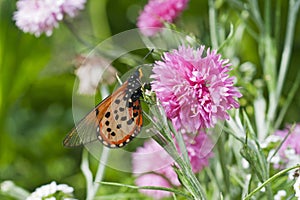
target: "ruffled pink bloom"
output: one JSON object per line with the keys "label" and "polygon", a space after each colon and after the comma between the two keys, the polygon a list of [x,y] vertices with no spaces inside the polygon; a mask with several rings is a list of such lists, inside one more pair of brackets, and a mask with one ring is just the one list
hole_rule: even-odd
{"label": "ruffled pink bloom", "polygon": [[[150,141],[145,142],[143,147],[139,147],[135,153],[133,153],[133,171],[138,177],[135,183],[139,186],[156,186],[167,187],[178,186],[181,184],[178,180],[177,175],[173,169],[174,160],[170,157],[164,149],[153,140],[148,140]],[[209,158],[213,156],[212,149],[212,144],[209,138],[204,133],[200,133],[194,138],[185,135],[184,138],[186,145],[187,151],[191,164],[193,172],[196,173],[202,170],[204,166],[208,166]],[[156,199],[158,199],[172,195],[171,193],[165,191],[151,190],[141,190],[141,192]]]}
{"label": "ruffled pink bloom", "polygon": [[203,128],[207,128],[212,127],[216,124],[218,119],[222,120],[230,118],[226,110],[239,107],[239,103],[234,99],[243,96],[234,85],[234,77],[229,77],[228,73],[231,65],[228,60],[221,59],[221,55],[217,54],[216,50],[211,51],[208,49],[204,54],[204,45],[195,50],[189,47],[180,46],[178,50],[175,50],[169,53],[164,53],[163,61],[157,61],[153,69],[153,75],[151,76],[154,80],[152,83],[152,87],[166,112],[168,118],[171,119],[176,129],[184,129],[188,132],[197,132]]}
{"label": "ruffled pink bloom", "polygon": [[137,26],[138,26],[143,34],[147,36],[152,36],[156,34],[159,30],[159,28],[162,28],[164,22],[168,22],[170,23],[174,21],[181,13],[186,7],[188,2],[188,0],[149,0],[148,4],[145,7],[138,18]]}
{"label": "ruffled pink bloom", "polygon": [[78,10],[83,9],[86,0],[73,0],[75,1],[67,0],[19,0],[17,3],[17,10],[14,14],[13,18],[16,22],[16,24],[20,29],[26,33],[32,33],[37,37],[44,33],[48,36],[52,35],[53,28],[58,27],[58,22],[62,20],[65,14],[69,15],[70,17],[74,17]]}

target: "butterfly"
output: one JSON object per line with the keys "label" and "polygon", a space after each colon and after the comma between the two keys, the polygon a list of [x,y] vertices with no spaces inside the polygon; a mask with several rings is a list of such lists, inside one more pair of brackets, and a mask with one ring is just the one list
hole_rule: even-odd
{"label": "butterfly", "polygon": [[142,88],[141,79],[143,75],[140,67],[115,91],[101,102],[79,122],[77,126],[73,128],[63,141],[64,146],[69,147],[74,147],[79,146],[99,140],[104,146],[111,148],[119,148],[124,146],[140,133],[143,123],[142,110],[140,100],[141,95],[142,97]]}

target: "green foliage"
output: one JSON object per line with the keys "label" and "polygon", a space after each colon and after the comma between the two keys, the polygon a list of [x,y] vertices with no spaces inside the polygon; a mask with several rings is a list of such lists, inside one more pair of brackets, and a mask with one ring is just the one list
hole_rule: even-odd
{"label": "green foliage", "polygon": [[[286,124],[300,121],[300,89],[299,84],[300,42],[299,7],[299,0],[281,1],[259,1],[217,0],[199,1],[191,0],[188,9],[177,23],[176,29],[181,30],[184,26],[184,31],[198,38],[200,42],[218,49],[224,56],[231,59],[234,65],[233,75],[237,77],[237,82],[244,96],[240,101],[242,113],[231,113],[232,121],[228,122],[217,145],[215,154],[218,161],[212,159],[210,167],[197,176],[209,199],[240,199],[249,194],[261,198],[269,198],[272,192],[282,188],[292,193],[291,185],[286,185],[286,177],[281,177],[284,173],[297,167],[290,168],[280,172],[272,169],[267,162],[265,152],[261,149],[258,141]],[[12,180],[18,186],[31,192],[37,187],[53,180],[71,185],[75,188],[75,196],[80,199],[85,198],[87,192],[85,186],[86,178],[80,170],[81,157],[82,153],[81,149],[67,149],[62,146],[62,140],[73,126],[72,105],[72,96],[75,78],[73,60],[78,53],[89,52],[94,45],[110,36],[135,27],[135,20],[146,1],[117,0],[89,1],[81,15],[69,23],[61,23],[51,37],[42,36],[38,38],[22,32],[16,27],[12,19],[16,1],[2,0],[0,4],[0,163],[0,183],[5,180]],[[144,195],[140,194],[134,184],[134,177],[130,174],[107,168],[101,187],[96,194],[103,199],[145,199]],[[121,58],[113,62],[120,73],[124,73],[132,67],[125,64],[137,65],[145,53],[145,49],[133,53],[126,58]],[[92,159],[89,166],[92,174],[98,171],[98,162]],[[184,170],[176,169],[181,181],[189,182]],[[189,189],[183,191],[174,189],[177,199],[183,199]],[[243,169],[240,161],[243,156],[250,164],[250,169]],[[171,131],[166,119],[162,119],[163,123],[159,129]],[[17,198],[0,193],[0,198],[13,199]],[[254,175],[246,184],[244,180],[248,174]],[[267,190],[267,194],[258,191],[265,186]],[[187,159],[186,154],[181,161],[182,167]],[[121,184],[105,183],[107,182],[117,182]],[[114,87],[110,86],[110,93]],[[192,194],[198,192],[191,190]],[[259,181],[262,185],[258,186]]]}

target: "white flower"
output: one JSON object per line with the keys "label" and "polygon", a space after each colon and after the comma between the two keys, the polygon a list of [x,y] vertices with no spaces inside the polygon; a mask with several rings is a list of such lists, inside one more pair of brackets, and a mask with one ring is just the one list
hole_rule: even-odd
{"label": "white flower", "polygon": [[65,184],[61,184],[57,186],[57,190],[62,191],[64,193],[71,193],[75,190],[73,188]]}
{"label": "white flower", "polygon": [[45,200],[56,200],[56,198],[54,197],[48,197],[50,198],[45,198]]}
{"label": "white flower", "polygon": [[300,178],[298,177],[294,185],[293,185],[295,192],[295,197],[299,198],[297,199],[300,200]]}
{"label": "white flower", "polygon": [[56,199],[54,195],[56,194],[54,193],[60,192],[64,193],[67,197],[72,196],[72,192],[75,190],[73,188],[65,184],[61,184],[57,185],[58,184],[54,181],[49,184],[45,185],[44,185],[38,188],[29,196],[28,196],[26,200],[41,200],[46,197],[47,200],[54,200]]}
{"label": "white flower", "polygon": [[269,144],[278,142],[282,140],[282,138],[280,136],[276,135],[271,135],[269,136],[260,144],[261,148],[266,148],[270,145]]}
{"label": "white flower", "polygon": [[280,163],[281,159],[281,158],[277,152],[274,156],[275,150],[276,149],[272,149],[271,151],[270,149],[267,160],[276,165],[278,165]]}
{"label": "white flower", "polygon": [[242,163],[242,167],[245,169],[249,168],[249,166],[250,166],[248,161],[246,159],[242,158],[241,163]]}
{"label": "white flower", "polygon": [[[296,153],[295,149],[287,148],[284,152],[287,162],[286,164],[286,168],[289,168],[296,165],[300,163],[300,158],[299,154]],[[294,179],[294,171],[289,171],[288,174],[289,179],[292,180]]]}
{"label": "white flower", "polygon": [[279,190],[275,196],[274,195],[274,200],[283,200],[286,195],[286,191],[284,190]]}
{"label": "white flower", "polygon": [[79,86],[78,93],[83,94],[92,95],[96,93],[96,90],[98,86],[99,82],[111,84],[115,81],[115,76],[117,72],[114,67],[111,66],[109,61],[102,57],[96,56],[91,56],[87,57],[82,55],[78,55],[75,60],[75,64],[77,67],[75,73],[79,79]]}

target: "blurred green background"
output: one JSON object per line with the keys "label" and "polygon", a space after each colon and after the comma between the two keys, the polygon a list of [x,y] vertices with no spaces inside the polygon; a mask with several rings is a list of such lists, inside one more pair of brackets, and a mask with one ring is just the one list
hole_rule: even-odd
{"label": "blurred green background", "polygon": [[[84,178],[80,171],[81,149],[67,149],[63,147],[62,140],[74,124],[72,116],[72,98],[73,86],[75,79],[73,61],[76,54],[85,52],[89,49],[78,41],[66,26],[62,22],[51,37],[42,36],[38,38],[32,35],[25,34],[16,27],[12,19],[13,13],[16,8],[16,1],[6,0],[0,0],[0,21],[1,25],[0,32],[0,183],[4,180],[12,180],[18,185],[30,191],[43,184],[50,183],[53,179],[59,183],[66,183],[76,188],[75,193],[78,198],[84,198],[85,188]],[[135,23],[139,12],[147,2],[138,0],[102,0],[100,1],[88,1],[84,10],[72,22],[77,34],[96,45],[102,40],[110,36],[136,27]],[[187,32],[193,32],[204,44],[209,46],[208,6],[206,1],[191,0],[188,10],[183,14],[183,18],[178,23],[186,28]],[[261,73],[260,62],[257,53],[255,41],[246,33],[241,43],[233,45],[237,52],[241,62],[252,61],[257,67],[255,76],[260,77]],[[284,91],[290,88],[299,69],[300,57],[300,20],[298,20],[295,34],[292,58]],[[296,95],[282,124],[300,121],[300,95]],[[128,174],[108,169],[104,180],[109,181],[133,183],[133,178]],[[222,1],[217,1],[221,4],[219,12],[227,18],[223,21],[235,23],[239,17],[239,13]],[[283,2],[282,26],[285,27],[287,4]],[[282,43],[278,44],[280,51],[282,47],[285,29],[282,27],[281,33]],[[123,65],[119,65],[118,70],[123,72],[129,69],[122,69]],[[100,193],[109,193],[110,187],[106,187],[108,191],[100,191]],[[96,160],[92,166],[95,171]],[[284,92],[283,101],[288,92]]]}

